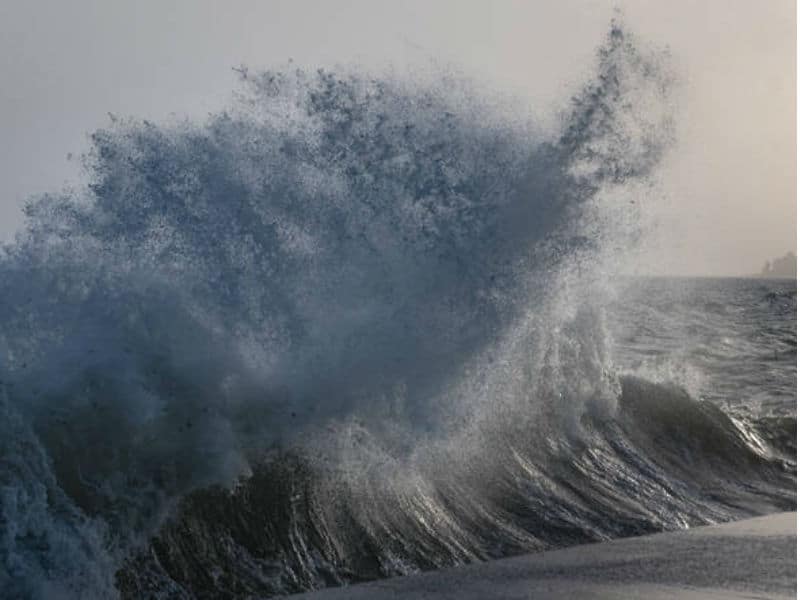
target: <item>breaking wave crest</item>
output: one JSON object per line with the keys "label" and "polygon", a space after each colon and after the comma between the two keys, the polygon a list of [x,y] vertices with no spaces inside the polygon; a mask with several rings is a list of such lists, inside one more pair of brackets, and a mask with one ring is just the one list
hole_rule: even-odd
{"label": "breaking wave crest", "polygon": [[567,545],[705,524],[794,506],[794,463],[774,449],[759,453],[733,421],[711,403],[694,401],[682,389],[623,377],[619,411],[614,419],[585,415],[581,438],[565,439],[547,427],[532,426],[491,443],[481,440],[482,455],[444,456],[397,465],[379,461],[354,474],[350,463],[330,468],[301,453],[277,452],[234,488],[215,487],[190,494],[146,550],[129,559],[119,575],[119,586],[131,599],[159,590],[175,597],[215,598],[236,589],[239,596],[282,594],[410,573]]}
{"label": "breaking wave crest", "polygon": [[609,357],[603,298],[615,251],[606,241],[632,239],[629,196],[644,185],[671,141],[670,74],[661,54],[641,49],[615,24],[598,56],[596,77],[575,95],[555,134],[509,112],[450,75],[433,84],[319,71],[243,72],[241,95],[231,108],[204,121],[166,124],[120,120],[93,135],[85,189],[42,196],[28,204],[26,228],[2,251],[0,313],[0,524],[0,586],[22,597],[209,597],[280,593],[425,569],[587,540],[725,519],[793,504],[794,463],[759,434],[676,388],[618,376]]}

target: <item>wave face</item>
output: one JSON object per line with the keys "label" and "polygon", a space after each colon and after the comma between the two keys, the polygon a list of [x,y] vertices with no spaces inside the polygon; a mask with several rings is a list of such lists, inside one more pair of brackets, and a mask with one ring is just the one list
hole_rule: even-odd
{"label": "wave face", "polygon": [[699,402],[679,387],[618,373],[612,355],[605,300],[617,245],[633,237],[628,197],[645,185],[671,141],[670,73],[662,55],[641,49],[615,24],[598,55],[596,77],[574,96],[555,133],[546,131],[449,76],[434,84],[295,70],[242,75],[242,90],[234,106],[200,124],[187,121],[164,125],[120,119],[93,135],[85,188],[41,197],[26,206],[27,226],[0,256],[0,380],[0,524],[0,587],[19,597],[245,597],[283,593],[427,569],[582,541],[715,521],[794,505],[794,465],[791,455],[709,402]]}

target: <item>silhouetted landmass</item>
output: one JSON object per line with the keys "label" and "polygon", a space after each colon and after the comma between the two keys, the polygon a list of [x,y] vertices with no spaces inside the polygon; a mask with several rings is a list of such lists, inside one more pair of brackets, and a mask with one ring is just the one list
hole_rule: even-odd
{"label": "silhouetted landmass", "polygon": [[796,278],[797,264],[796,266],[797,259],[794,253],[790,251],[782,257],[771,261],[767,261],[761,271],[760,277],[773,278]]}

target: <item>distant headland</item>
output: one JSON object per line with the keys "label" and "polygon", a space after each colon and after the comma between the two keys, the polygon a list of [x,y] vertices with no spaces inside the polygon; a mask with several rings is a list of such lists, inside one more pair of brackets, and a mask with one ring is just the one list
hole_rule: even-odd
{"label": "distant headland", "polygon": [[767,261],[757,277],[768,278],[796,278],[797,266],[797,260],[796,255],[790,251],[782,257],[777,258],[772,261]]}

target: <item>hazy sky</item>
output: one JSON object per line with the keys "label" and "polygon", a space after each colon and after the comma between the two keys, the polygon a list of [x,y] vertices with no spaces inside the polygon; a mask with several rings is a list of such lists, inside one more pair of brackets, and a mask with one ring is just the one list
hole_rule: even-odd
{"label": "hazy sky", "polygon": [[403,70],[434,62],[455,67],[493,87],[523,98],[543,114],[558,106],[591,69],[595,49],[602,41],[616,5],[624,10],[625,20],[639,37],[671,48],[676,70],[683,80],[679,95],[679,143],[663,171],[664,195],[654,200],[660,226],[650,237],[643,260],[646,270],[659,273],[736,274],[759,271],[763,262],[796,247],[795,4],[792,0],[630,0],[626,2],[591,0],[467,1],[349,1],[71,0],[2,0],[0,8],[0,238],[10,238],[21,220],[20,207],[28,195],[55,189],[79,176],[77,162],[67,160],[68,153],[79,154],[87,148],[87,133],[108,123],[108,112],[159,120],[172,113],[201,116],[225,104],[237,79],[230,67],[246,63],[254,68],[283,65],[289,57],[306,66],[360,65],[375,69],[391,64]]}

